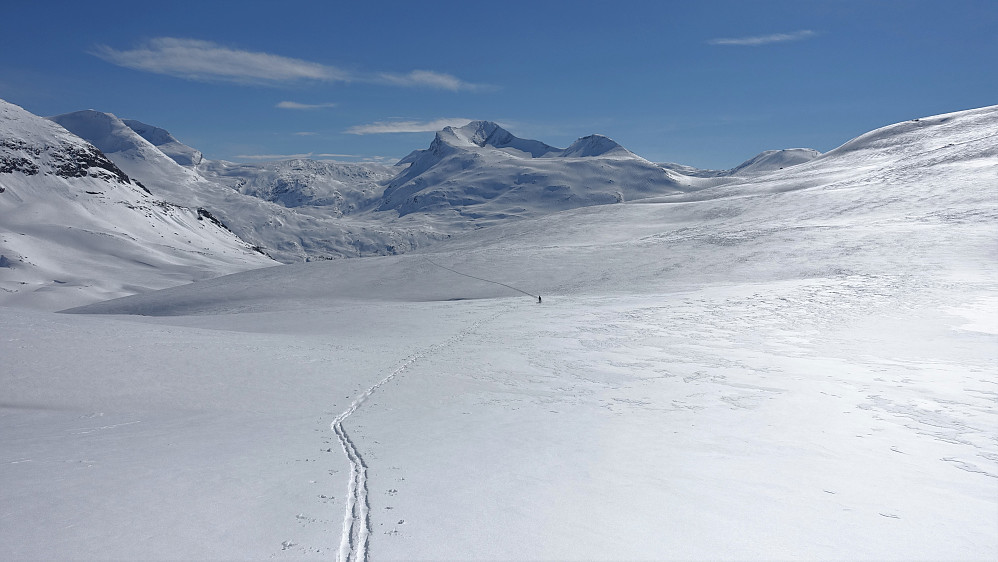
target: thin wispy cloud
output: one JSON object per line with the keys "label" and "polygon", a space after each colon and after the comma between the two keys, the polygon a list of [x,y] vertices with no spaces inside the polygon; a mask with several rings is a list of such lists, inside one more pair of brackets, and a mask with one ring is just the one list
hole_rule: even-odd
{"label": "thin wispy cloud", "polygon": [[192,80],[246,83],[279,83],[305,80],[318,81],[350,81],[352,77],[348,73],[332,66],[266,53],[233,49],[208,41],[165,37],[152,39],[142,46],[131,50],[117,50],[107,46],[98,46],[91,53],[106,61],[123,67]]}
{"label": "thin wispy cloud", "polygon": [[317,132],[303,131],[301,132],[297,132],[293,133],[293,135],[298,136],[315,136],[319,134]]}
{"label": "thin wispy cloud", "polygon": [[708,44],[715,45],[750,46],[757,46],[775,43],[797,41],[809,38],[817,34],[811,30],[801,30],[793,32],[735,38],[718,38],[707,41]]}
{"label": "thin wispy cloud", "polygon": [[311,158],[315,153],[300,153],[296,154],[238,154],[234,158],[250,160],[276,160],[300,158]]}
{"label": "thin wispy cloud", "polygon": [[440,130],[447,126],[460,127],[469,123],[471,119],[455,118],[445,118],[429,121],[380,121],[368,124],[353,126],[344,132],[357,135],[401,133],[432,132]]}
{"label": "thin wispy cloud", "polygon": [[426,87],[456,91],[482,89],[482,85],[473,84],[463,81],[452,75],[424,70],[415,70],[406,74],[388,73],[379,73],[376,80],[388,84],[407,87]]}
{"label": "thin wispy cloud", "polygon": [[329,102],[329,103],[308,104],[291,101],[281,101],[275,106],[278,108],[300,110],[307,110],[337,107],[336,103]]}
{"label": "thin wispy cloud", "polygon": [[[351,82],[460,91],[478,90],[485,86],[467,82],[449,74],[426,70],[416,70],[406,73],[382,72],[351,72],[329,65],[267,53],[241,50],[204,40],[164,37],[149,40],[140,46],[129,50],[119,50],[106,45],[98,45],[89,52],[110,63],[127,68],[197,81],[276,85],[306,81],[331,82]],[[324,104],[298,104],[294,102],[282,102],[278,107],[293,109],[307,109],[332,106]]]}

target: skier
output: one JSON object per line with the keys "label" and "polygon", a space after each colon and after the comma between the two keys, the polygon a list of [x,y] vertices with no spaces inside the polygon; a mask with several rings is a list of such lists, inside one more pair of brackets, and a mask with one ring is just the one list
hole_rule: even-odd
{"label": "skier", "polygon": [[538,299],[537,303],[540,304],[541,304],[542,300],[540,295],[538,295]]}

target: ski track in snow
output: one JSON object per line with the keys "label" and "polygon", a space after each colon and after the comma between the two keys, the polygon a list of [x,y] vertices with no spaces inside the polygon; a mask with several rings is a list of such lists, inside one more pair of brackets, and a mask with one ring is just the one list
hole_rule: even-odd
{"label": "ski track in snow", "polygon": [[486,318],[476,322],[445,341],[416,352],[404,359],[401,364],[378,382],[363,392],[341,413],[331,422],[331,428],[337,437],[350,465],[350,477],[348,485],[343,526],[337,560],[344,562],[365,562],[367,558],[371,526],[367,484],[367,465],[343,426],[343,422],[357,410],[376,391],[422,358],[439,352],[458,343],[476,331],[482,326],[493,321],[509,310],[508,306]]}

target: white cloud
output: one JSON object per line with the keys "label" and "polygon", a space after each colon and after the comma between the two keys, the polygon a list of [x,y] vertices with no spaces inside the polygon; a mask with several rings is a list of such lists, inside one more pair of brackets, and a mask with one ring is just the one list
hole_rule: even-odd
{"label": "white cloud", "polygon": [[291,101],[281,101],[276,106],[277,108],[288,109],[305,110],[336,107],[336,103],[329,102],[329,103],[308,104]]}
{"label": "white cloud", "polygon": [[317,153],[311,152],[309,153],[287,154],[244,154],[236,155],[235,158],[247,160],[276,160],[299,159],[332,158],[363,158],[367,159],[372,158],[384,158],[379,156],[372,157],[363,155],[332,153]]}
{"label": "white cloud", "polygon": [[[118,50],[105,45],[96,46],[90,53],[117,66],[192,80],[261,84],[276,84],[301,81],[356,82],[409,87],[421,87],[455,91],[480,90],[483,86],[466,82],[452,75],[426,70],[416,70],[406,73],[374,72],[349,72],[336,67],[299,59],[266,53],[233,49],[210,41],[191,39],[163,37],[151,39],[139,47],[129,50]],[[295,102],[282,102],[278,107],[293,109],[309,109],[317,107],[330,107],[334,104],[299,104]]]}
{"label": "white cloud", "polygon": [[150,40],[144,46],[131,50],[116,50],[107,46],[98,46],[92,53],[108,62],[128,68],[194,80],[209,81],[224,81],[242,83],[276,83],[303,80],[334,81],[351,81],[352,77],[346,72],[331,66],[272,54],[231,49],[209,41],[165,37]]}
{"label": "white cloud", "polygon": [[381,73],[376,75],[375,81],[394,85],[410,87],[427,87],[455,91],[480,89],[482,86],[465,82],[452,75],[424,70],[414,70],[406,74],[390,73]]}
{"label": "white cloud", "polygon": [[314,156],[314,153],[301,153],[297,154],[257,154],[253,155],[241,154],[235,156],[234,158],[252,160],[278,160],[302,158],[310,158]]}
{"label": "white cloud", "polygon": [[294,135],[299,136],[314,136],[319,134],[317,132],[303,131],[301,132],[297,132],[293,133]]}
{"label": "white cloud", "polygon": [[794,41],[806,39],[817,35],[813,30],[801,30],[790,33],[784,33],[736,38],[720,38],[709,40],[707,44],[718,45],[756,46],[774,43]]}
{"label": "white cloud", "polygon": [[471,119],[453,118],[445,118],[429,121],[381,121],[368,124],[351,127],[344,132],[357,135],[374,134],[399,133],[430,132],[437,131],[449,126],[460,127],[469,123]]}

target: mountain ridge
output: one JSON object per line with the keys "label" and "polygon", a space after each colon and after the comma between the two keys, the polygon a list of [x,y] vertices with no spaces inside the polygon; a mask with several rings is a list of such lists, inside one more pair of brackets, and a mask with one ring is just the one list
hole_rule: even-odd
{"label": "mountain ridge", "polygon": [[[34,115],[13,104],[0,100],[0,254],[5,265],[0,272],[0,303],[21,302],[43,307],[56,307],[132,294],[276,263],[234,235],[206,209],[176,205],[152,196],[142,183],[128,175],[94,145],[77,136],[55,122]],[[107,138],[115,123],[95,114],[84,114],[88,126],[109,145],[123,147],[118,138]]]}
{"label": "mountain ridge", "polygon": [[[955,131],[989,119],[995,108],[982,108],[891,125],[866,133],[823,155],[811,149],[768,150],[727,171],[700,170],[688,166],[650,163],[603,135],[588,135],[564,149],[517,137],[495,122],[479,121],[438,131],[428,148],[414,151],[393,166],[298,159],[250,164],[208,160],[161,128],[88,109],[47,119],[85,158],[68,158],[60,169],[64,176],[114,182],[143,193],[117,198],[159,220],[176,215],[187,230],[208,223],[236,234],[243,249],[257,247],[283,263],[404,253],[480,229],[587,207],[636,201],[677,203],[718,199],[765,190],[795,190],[821,184],[812,174],[849,175],[853,160],[844,156],[858,151],[878,167],[899,151],[915,155],[924,150],[939,150],[934,139],[954,137]],[[19,139],[36,125],[19,132],[19,126],[39,117],[24,112],[19,119],[6,119],[6,136],[0,140],[0,203],[15,204],[34,179],[55,169],[39,165],[39,147]],[[110,195],[103,184],[77,191],[73,197]],[[19,255],[8,245],[3,262],[18,267]],[[250,267],[253,260],[224,261],[219,267]]]}

